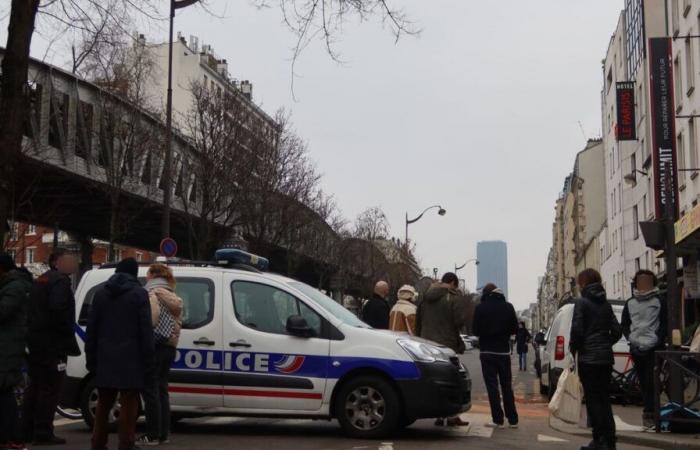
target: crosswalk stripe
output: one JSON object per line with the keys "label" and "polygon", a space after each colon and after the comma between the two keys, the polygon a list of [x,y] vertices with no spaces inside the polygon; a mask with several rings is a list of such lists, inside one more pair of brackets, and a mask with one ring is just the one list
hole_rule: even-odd
{"label": "crosswalk stripe", "polygon": [[568,440],[546,435],[538,434],[537,438],[538,442],[568,442]]}
{"label": "crosswalk stripe", "polygon": [[639,431],[639,432],[643,431],[643,430],[642,426],[637,426],[629,424],[625,422],[617,415],[614,416],[617,431]]}
{"label": "crosswalk stripe", "polygon": [[82,421],[81,419],[74,420],[72,419],[60,418],[62,419],[55,420],[53,424],[54,427],[59,427],[72,424],[78,423]]}

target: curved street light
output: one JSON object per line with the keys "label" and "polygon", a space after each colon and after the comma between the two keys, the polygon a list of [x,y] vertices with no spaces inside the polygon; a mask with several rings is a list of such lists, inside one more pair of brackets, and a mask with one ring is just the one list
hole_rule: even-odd
{"label": "curved street light", "polygon": [[475,262],[475,265],[479,265],[480,262],[479,261],[477,258],[473,258],[468,260],[463,264],[459,266],[456,263],[455,266],[455,273],[456,275],[457,271],[463,269],[467,264],[471,262]]}
{"label": "curved street light", "polygon": [[434,205],[427,208],[416,217],[413,219],[408,219],[408,213],[406,213],[405,220],[405,245],[408,246],[408,226],[411,224],[416,222],[421,219],[426,212],[432,209],[438,208],[438,215],[443,216],[446,214],[446,210],[439,205]]}

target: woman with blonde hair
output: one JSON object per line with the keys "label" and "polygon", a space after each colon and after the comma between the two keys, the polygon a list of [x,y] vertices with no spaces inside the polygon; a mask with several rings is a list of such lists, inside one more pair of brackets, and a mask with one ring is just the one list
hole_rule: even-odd
{"label": "woman with blonde hair", "polygon": [[176,281],[172,271],[168,266],[160,263],[151,264],[147,272],[147,282],[145,287],[149,294],[151,312],[155,343],[155,359],[152,373],[147,374],[147,382],[143,394],[145,406],[146,426],[146,433],[137,440],[140,445],[149,446],[156,445],[168,442],[170,427],[170,407],[168,391],[168,377],[171,365],[174,361],[182,324],[183,310],[183,301],[175,293]]}

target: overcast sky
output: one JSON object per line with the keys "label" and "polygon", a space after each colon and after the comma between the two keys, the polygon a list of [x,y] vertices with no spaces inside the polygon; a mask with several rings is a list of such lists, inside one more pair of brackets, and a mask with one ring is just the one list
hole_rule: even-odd
{"label": "overcast sky", "polygon": [[[330,59],[318,41],[307,48],[296,66],[295,101],[291,92],[290,55],[295,36],[282,24],[278,8],[259,10],[246,1],[209,0],[213,10],[224,17],[214,17],[196,7],[178,11],[175,29],[213,46],[219,56],[227,59],[233,77],[253,81],[255,100],[271,113],[283,105],[291,111],[299,134],[308,140],[311,153],[324,175],[323,187],[335,196],[345,216],[351,219],[368,206],[381,206],[389,218],[394,235],[403,237],[404,214],[414,215],[432,204],[440,203],[449,211],[443,218],[432,212],[409,228],[410,237],[416,241],[421,267],[447,270],[475,256],[477,240],[501,239],[508,243],[510,299],[519,309],[536,300],[537,278],[543,274],[551,237],[554,203],[577,152],[582,149],[587,138],[600,136],[601,63],[624,1],[620,0],[517,0],[489,1],[449,0],[395,0],[422,30],[420,37],[404,37],[396,45],[389,31],[377,22],[347,24],[337,45],[346,63],[339,65]],[[476,284],[473,264],[460,274],[471,289]],[[58,64],[69,59],[65,49],[58,49],[49,58]],[[157,25],[146,33],[165,41],[166,27]],[[33,55],[43,57],[44,44],[36,40]],[[6,41],[6,18],[0,38]]]}

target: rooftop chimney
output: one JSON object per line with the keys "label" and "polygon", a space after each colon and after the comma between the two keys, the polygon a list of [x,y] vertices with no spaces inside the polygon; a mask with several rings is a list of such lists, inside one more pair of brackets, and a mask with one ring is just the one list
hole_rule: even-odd
{"label": "rooftop chimney", "polygon": [[241,92],[247,99],[252,101],[252,91],[253,87],[250,81],[249,80],[245,80],[240,82],[240,90]]}

